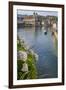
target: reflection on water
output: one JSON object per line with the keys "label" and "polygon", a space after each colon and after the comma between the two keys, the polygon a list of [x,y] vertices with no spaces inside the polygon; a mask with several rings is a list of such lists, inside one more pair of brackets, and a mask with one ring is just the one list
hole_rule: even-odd
{"label": "reflection on water", "polygon": [[58,70],[58,66],[57,62],[58,64],[57,57],[57,39],[56,41],[54,34],[53,36],[50,28],[40,27],[24,27],[22,28],[18,28],[18,33],[17,34],[22,38],[24,38],[25,42],[30,46],[31,46],[34,51],[35,52],[39,55],[39,59],[36,64],[37,69],[38,73],[38,78],[56,78],[58,73],[57,68]]}

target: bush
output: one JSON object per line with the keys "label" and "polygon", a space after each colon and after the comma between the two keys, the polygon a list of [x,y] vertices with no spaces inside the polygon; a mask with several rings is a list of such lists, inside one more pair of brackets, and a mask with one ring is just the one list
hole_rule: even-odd
{"label": "bush", "polygon": [[[18,80],[31,79],[36,79],[37,77],[36,63],[36,60],[34,59],[36,59],[34,55],[32,53],[28,53],[30,54],[27,54],[27,60],[25,62],[22,60],[17,60],[17,78]],[[26,51],[24,47],[21,45],[20,41],[20,39],[18,44],[17,42],[17,50],[20,51]],[[28,72],[23,72],[22,70],[24,62],[25,63],[27,63],[28,67]]]}

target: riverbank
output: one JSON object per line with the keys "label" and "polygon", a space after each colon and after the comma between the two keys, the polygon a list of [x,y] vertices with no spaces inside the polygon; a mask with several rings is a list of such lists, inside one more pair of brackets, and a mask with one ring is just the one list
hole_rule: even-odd
{"label": "riverbank", "polygon": [[25,79],[36,79],[37,78],[37,74],[36,63],[38,59],[38,55],[31,49],[30,48],[25,42],[24,39],[19,39],[21,38],[17,37],[17,78],[18,80]]}

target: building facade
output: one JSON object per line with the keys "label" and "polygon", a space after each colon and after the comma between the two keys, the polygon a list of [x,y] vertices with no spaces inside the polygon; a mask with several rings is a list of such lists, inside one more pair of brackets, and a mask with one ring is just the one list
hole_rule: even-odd
{"label": "building facade", "polygon": [[18,17],[17,18],[17,22],[18,26],[20,24],[23,26],[44,26],[48,27],[49,26],[53,26],[53,24],[56,24],[57,27],[57,20],[58,22],[57,17],[53,16],[44,16],[38,15],[38,14],[34,12],[33,15],[21,15],[23,16],[17,15]]}

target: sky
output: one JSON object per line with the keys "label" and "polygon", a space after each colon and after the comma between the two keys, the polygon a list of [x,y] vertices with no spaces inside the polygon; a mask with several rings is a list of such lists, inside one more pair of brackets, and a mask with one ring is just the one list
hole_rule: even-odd
{"label": "sky", "polygon": [[17,12],[17,14],[26,15],[33,15],[34,12],[38,13],[39,15],[48,16],[46,15],[54,16],[58,16],[58,12],[56,11],[44,11],[32,10],[26,10],[18,9]]}

